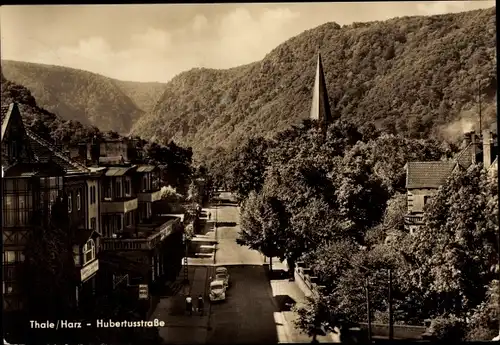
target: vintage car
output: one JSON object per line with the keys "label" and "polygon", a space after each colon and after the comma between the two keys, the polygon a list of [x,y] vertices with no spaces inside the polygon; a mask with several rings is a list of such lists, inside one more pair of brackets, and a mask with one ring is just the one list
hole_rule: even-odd
{"label": "vintage car", "polygon": [[209,297],[211,302],[220,301],[224,301],[226,297],[226,287],[224,281],[216,279],[210,283],[210,288]]}
{"label": "vintage car", "polygon": [[218,280],[223,280],[225,283],[226,287],[229,287],[230,283],[230,276],[228,272],[227,268],[223,267],[218,267],[215,272],[217,281]]}

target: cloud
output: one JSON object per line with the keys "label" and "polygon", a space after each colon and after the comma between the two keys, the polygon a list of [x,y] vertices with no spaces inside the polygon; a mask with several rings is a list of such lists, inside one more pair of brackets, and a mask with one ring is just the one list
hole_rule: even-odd
{"label": "cloud", "polygon": [[40,48],[23,61],[61,65],[90,71],[119,79],[147,81],[167,81],[177,74],[195,67],[229,68],[260,60],[270,51],[290,37],[290,29],[300,14],[287,9],[269,9],[256,15],[244,8],[238,8],[210,22],[204,15],[197,15],[183,27],[167,31],[150,27],[143,31],[132,34],[129,38],[128,48],[114,49],[105,38],[96,36],[80,39],[76,44],[49,50]]}
{"label": "cloud", "polygon": [[417,9],[421,14],[428,15],[435,15],[449,13],[453,13],[472,10],[478,8],[485,8],[485,3],[491,3],[491,6],[495,6],[495,2],[491,1],[432,1],[434,2],[417,3]]}

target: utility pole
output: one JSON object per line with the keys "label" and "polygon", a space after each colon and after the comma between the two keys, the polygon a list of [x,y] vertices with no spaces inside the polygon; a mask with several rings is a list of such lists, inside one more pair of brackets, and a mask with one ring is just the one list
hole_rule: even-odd
{"label": "utility pole", "polygon": [[388,297],[389,317],[389,340],[393,340],[393,315],[392,296],[392,271],[390,268],[388,271],[389,288],[388,293]]}
{"label": "utility pole", "polygon": [[369,287],[369,279],[368,274],[365,279],[366,291],[366,297],[367,311],[368,331],[368,339],[371,344],[372,341],[372,336],[371,317],[371,308],[370,304]]}

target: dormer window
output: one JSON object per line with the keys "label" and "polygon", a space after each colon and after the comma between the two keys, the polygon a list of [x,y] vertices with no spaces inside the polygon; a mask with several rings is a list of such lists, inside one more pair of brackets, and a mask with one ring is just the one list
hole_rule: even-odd
{"label": "dormer window", "polygon": [[93,239],[89,239],[83,248],[83,257],[84,263],[82,264],[87,265],[85,264],[89,263],[94,260],[96,256],[95,249],[95,243]]}

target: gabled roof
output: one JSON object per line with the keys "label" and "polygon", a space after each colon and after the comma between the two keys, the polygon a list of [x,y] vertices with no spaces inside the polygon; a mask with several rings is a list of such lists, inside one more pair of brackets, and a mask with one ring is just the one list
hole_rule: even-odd
{"label": "gabled roof", "polygon": [[46,162],[51,160],[62,166],[64,168],[69,172],[73,172],[86,173],[90,171],[86,166],[70,159],[67,155],[62,152],[52,144],[44,139],[40,137],[30,130],[26,130],[30,143],[32,149],[38,161],[42,162]]}
{"label": "gabled roof", "polygon": [[1,140],[3,141],[10,121],[13,116],[20,116],[19,108],[18,107],[17,103],[12,103],[8,106],[2,106],[0,111],[1,115],[1,120],[2,124],[1,131]]}
{"label": "gabled roof", "polygon": [[322,125],[326,123],[327,124],[332,121],[332,117],[327,90],[321,57],[321,53],[318,53],[316,74],[315,81],[313,89],[312,104],[311,105],[310,118],[314,120],[318,120]]}
{"label": "gabled roof", "polygon": [[408,162],[406,165],[407,174],[406,175],[406,188],[410,189],[417,188],[439,188],[446,180],[458,163],[455,161],[432,161],[430,162]]}

